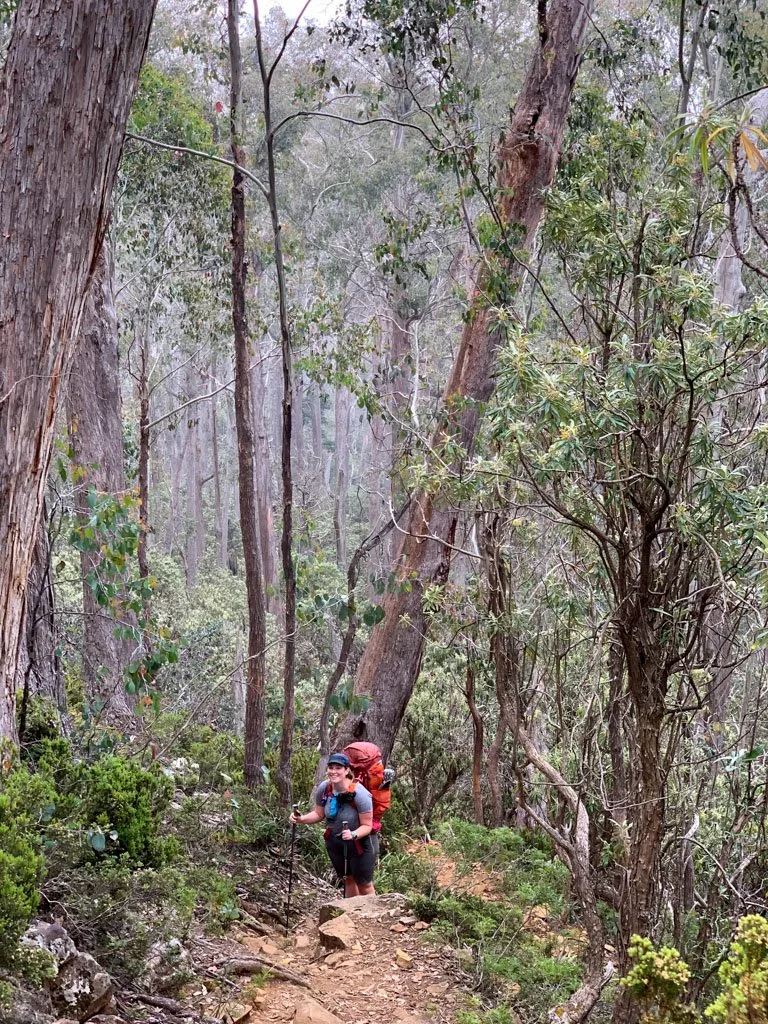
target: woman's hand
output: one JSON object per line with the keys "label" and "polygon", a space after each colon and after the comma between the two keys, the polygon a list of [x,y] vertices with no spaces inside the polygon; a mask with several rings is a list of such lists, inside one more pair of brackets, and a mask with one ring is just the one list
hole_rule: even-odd
{"label": "woman's hand", "polygon": [[345,841],[351,841],[355,839],[355,836],[349,828],[347,828],[340,833],[340,838]]}
{"label": "woman's hand", "polygon": [[302,822],[302,816],[297,810],[293,810],[289,818],[289,822],[293,824],[300,823]]}

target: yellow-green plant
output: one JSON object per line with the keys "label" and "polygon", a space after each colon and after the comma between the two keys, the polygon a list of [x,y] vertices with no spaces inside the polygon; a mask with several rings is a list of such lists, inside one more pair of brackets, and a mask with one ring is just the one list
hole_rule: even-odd
{"label": "yellow-green plant", "polygon": [[727,959],[720,967],[719,976],[723,991],[707,1009],[704,1015],[711,1020],[725,1024],[768,1024],[768,920],[758,915],[748,915],[741,919]]}
{"label": "yellow-green plant", "polygon": [[696,1024],[700,1019],[692,1007],[681,1002],[690,978],[690,970],[676,949],[666,946],[656,949],[650,939],[633,935],[627,952],[634,965],[626,977],[620,983],[632,992],[644,1007],[642,1024]]}

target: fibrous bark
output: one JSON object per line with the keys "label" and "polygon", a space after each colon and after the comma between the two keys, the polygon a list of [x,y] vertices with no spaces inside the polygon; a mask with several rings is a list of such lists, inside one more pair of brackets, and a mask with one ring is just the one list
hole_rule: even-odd
{"label": "fibrous bark", "polygon": [[69,371],[87,290],[106,227],[109,200],[119,161],[125,126],[146,46],[156,0],[61,0],[56,4],[27,0],[18,7],[12,40],[0,80],[0,228],[4,249],[0,273],[0,492],[0,738],[15,738],[15,691],[25,592],[42,505],[62,384]]}
{"label": "fibrous bark", "polygon": [[[384,599],[385,620],[374,629],[357,674],[355,691],[370,694],[371,702],[363,716],[349,715],[342,728],[343,740],[367,735],[389,754],[420,668],[427,623],[421,602],[425,587],[443,584],[449,575],[451,549],[457,525],[457,513],[433,490],[423,490],[413,495],[407,527],[393,567],[402,585]],[[554,178],[566,120],[593,0],[554,0],[540,25],[539,42],[510,123],[497,149],[498,224],[515,248],[531,247],[544,210],[544,193]],[[471,308],[443,400],[443,418],[432,444],[439,450],[449,441],[469,456],[474,442],[483,405],[492,394],[494,361],[502,335],[486,297],[494,289],[488,262],[480,268]],[[505,267],[508,287],[514,289],[523,273],[518,263]],[[462,460],[456,460],[452,467],[457,476],[462,474]]]}

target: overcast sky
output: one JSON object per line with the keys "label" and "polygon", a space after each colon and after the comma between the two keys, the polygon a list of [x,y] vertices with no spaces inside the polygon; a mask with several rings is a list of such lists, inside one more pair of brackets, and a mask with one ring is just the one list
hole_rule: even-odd
{"label": "overcast sky", "polygon": [[[341,5],[342,0],[311,0],[305,16],[308,19],[323,22],[329,21],[335,12]],[[295,18],[303,7],[304,0],[279,0],[279,4],[289,17]]]}

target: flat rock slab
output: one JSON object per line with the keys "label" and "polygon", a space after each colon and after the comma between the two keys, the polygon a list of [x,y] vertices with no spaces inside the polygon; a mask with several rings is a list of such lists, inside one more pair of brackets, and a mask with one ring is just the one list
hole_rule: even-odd
{"label": "flat rock slab", "polygon": [[346,899],[340,899],[321,906],[319,910],[319,921],[321,925],[330,920],[339,917],[344,914],[367,919],[378,920],[392,916],[399,917],[406,908],[406,902],[404,897],[398,894],[387,894],[372,896],[359,896]]}
{"label": "flat rock slab", "polygon": [[293,1019],[293,1024],[342,1024],[341,1020],[335,1015],[310,997],[306,997],[296,1009]]}

